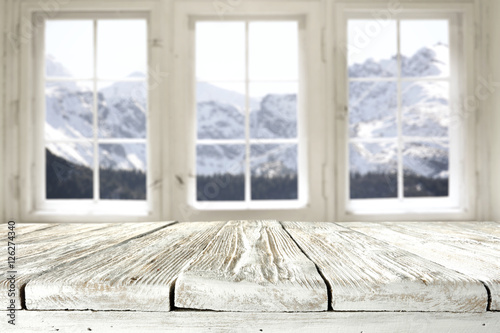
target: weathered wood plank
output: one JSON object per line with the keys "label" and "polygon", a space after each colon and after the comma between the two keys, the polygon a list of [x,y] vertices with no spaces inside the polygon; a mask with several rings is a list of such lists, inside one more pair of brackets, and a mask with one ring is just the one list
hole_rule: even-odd
{"label": "weathered wood plank", "polygon": [[316,264],[331,287],[331,302],[333,310],[352,311],[450,311],[456,312],[477,311],[485,311],[487,304],[487,292],[480,282],[411,253],[352,230],[330,223],[314,223],[282,222],[285,228],[304,251]]}
{"label": "weathered wood plank", "polygon": [[474,231],[483,233],[500,238],[500,223],[496,222],[468,221],[470,222],[461,221],[459,222],[447,222],[453,224],[461,228],[474,230]]}
{"label": "weathered wood plank", "polygon": [[[417,237],[424,239],[432,239],[432,241],[447,245],[454,246],[470,250],[479,255],[484,254],[482,255],[498,258],[496,261],[500,263],[500,238],[490,234],[484,233],[475,229],[464,228],[452,222],[405,222],[404,227],[407,231],[411,232]],[[386,222],[383,224],[397,228],[401,228],[401,222]],[[492,262],[495,262],[493,258]]]}
{"label": "weathered wood plank", "polygon": [[[49,228],[53,228],[59,224],[50,224],[46,223],[40,224],[35,224],[15,223],[14,231],[16,234],[16,241],[19,242],[25,241],[34,232],[40,231]],[[13,231],[8,229],[9,226],[7,222],[1,224],[2,229],[2,233],[0,235],[0,240],[6,240],[8,236],[7,231]]]}
{"label": "weathered wood plank", "polygon": [[26,305],[28,309],[78,309],[111,310],[163,311],[171,311],[171,294],[175,280],[183,268],[188,265],[194,256],[200,253],[221,228],[225,222],[210,222],[200,223],[192,222],[175,224],[144,237],[131,240],[95,253],[80,260],[63,265],[32,280],[26,285]]}
{"label": "weathered wood plank", "polygon": [[210,244],[180,276],[175,286],[175,305],[182,308],[219,310],[224,311],[327,311],[327,287],[315,267],[300,250],[277,221],[229,221]]}
{"label": "weathered wood plank", "polygon": [[497,333],[500,326],[500,312],[468,313],[404,312],[321,312],[299,313],[242,313],[203,311],[175,311],[161,314],[148,312],[58,311],[18,311],[15,326],[9,325],[5,319],[0,321],[0,332],[43,332],[110,332],[171,332],[180,333],[203,332],[256,332],[319,333],[323,332],[334,333],[358,333],[363,332],[392,333],[396,332],[415,333],[442,333],[446,332],[459,333],[481,332],[486,333]]}
{"label": "weathered wood plank", "polygon": [[404,222],[394,223],[354,222],[356,223],[342,223],[342,225],[361,232],[410,252],[417,254],[422,257],[462,273],[479,280],[489,289],[491,296],[490,310],[500,310],[500,261],[498,257],[485,255],[483,251],[478,251],[479,244],[449,240],[438,232],[435,231],[431,232],[425,230],[424,225],[420,230],[416,227]]}
{"label": "weathered wood plank", "polygon": [[[20,233],[21,243],[16,243],[16,263],[15,268],[16,273],[15,296],[17,309],[21,307],[21,291],[29,280],[50,269],[119,243],[131,238],[148,233],[159,228],[162,228],[174,222],[162,223],[125,223],[103,224],[62,224],[32,232],[23,237]],[[0,283],[0,288],[5,291],[10,283],[4,279]],[[0,293],[0,303],[8,302],[7,293]],[[6,262],[5,246],[0,257],[2,262]]]}

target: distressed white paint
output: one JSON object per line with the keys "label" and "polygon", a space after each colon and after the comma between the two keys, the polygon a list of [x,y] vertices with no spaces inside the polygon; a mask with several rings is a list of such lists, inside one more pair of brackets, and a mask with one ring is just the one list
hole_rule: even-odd
{"label": "distressed white paint", "polygon": [[[4,101],[5,97],[5,91],[4,68],[6,64],[5,51],[4,45],[5,41],[5,33],[6,17],[5,19],[6,11],[6,1],[0,1],[0,161],[5,161],[5,157],[4,148],[5,141],[4,134],[6,130],[4,125],[5,109]],[[0,221],[4,221],[6,219],[5,215],[4,206],[4,197],[5,189],[4,180],[5,170],[4,163],[0,163]]]}
{"label": "distressed white paint", "polygon": [[446,332],[459,333],[481,332],[486,333],[497,333],[500,326],[500,313],[491,312],[485,313],[459,313],[405,312],[390,313],[384,312],[340,312],[298,313],[237,313],[202,311],[177,311],[166,313],[130,312],[55,311],[17,311],[16,327],[9,325],[5,319],[0,321],[0,331],[5,332],[50,332],[58,330],[60,332],[122,332],[171,332],[180,333],[203,332],[260,332],[318,333],[322,332],[335,333],[392,333],[396,332],[415,333],[442,333]]}
{"label": "distressed white paint", "polygon": [[[44,272],[51,270],[62,264],[74,261],[87,255],[110,247],[127,240],[166,226],[172,222],[166,223],[145,223],[125,224],[121,223],[111,224],[64,224],[35,231],[23,236],[22,229],[17,231],[16,254],[16,306],[20,308],[21,302],[19,289],[23,289],[27,282]],[[3,243],[0,258],[2,263],[6,262],[6,243]],[[9,300],[7,293],[0,293],[0,303],[6,304]],[[0,282],[0,289],[7,290],[7,280],[3,278]]]}
{"label": "distressed white paint", "polygon": [[[500,310],[500,257],[494,254],[500,251],[499,245],[492,247],[491,241],[485,241],[484,245],[480,242],[458,240],[448,236],[445,225],[437,226],[431,231],[426,231],[425,225],[407,223],[403,222],[372,223],[367,222],[340,223],[351,229],[356,230],[415,254],[430,261],[438,263],[446,267],[465,274],[484,283],[491,292],[491,310]],[[476,236],[481,238],[481,233]]]}
{"label": "distressed white paint", "polygon": [[500,220],[500,135],[500,50],[500,1],[495,0],[491,0],[489,8],[489,51],[488,74],[493,82],[495,83],[494,92],[491,97],[489,107],[490,109],[488,127],[483,130],[488,130],[489,136],[489,140],[482,143],[489,148],[490,165],[487,190],[490,192],[491,198],[490,200],[491,204],[490,214],[489,218],[495,220]]}
{"label": "distressed white paint", "polygon": [[72,309],[155,311],[171,311],[171,294],[175,280],[181,271],[209,242],[224,224],[224,222],[192,222],[172,225],[143,237],[137,238],[92,254],[80,260],[69,263],[31,280],[25,288],[27,309],[33,310]]}
{"label": "distressed white paint", "polygon": [[283,229],[277,221],[230,221],[217,236],[178,279],[175,286],[175,307],[195,309],[206,309],[228,311],[282,312],[299,311],[327,311],[327,288],[313,263],[306,257]]}
{"label": "distressed white paint", "polygon": [[329,284],[331,291],[331,303],[333,310],[346,311],[439,311],[470,312],[486,311],[488,298],[486,290],[479,281],[424,259],[416,255],[352,230],[331,223],[283,222],[284,227],[303,250],[318,267]]}

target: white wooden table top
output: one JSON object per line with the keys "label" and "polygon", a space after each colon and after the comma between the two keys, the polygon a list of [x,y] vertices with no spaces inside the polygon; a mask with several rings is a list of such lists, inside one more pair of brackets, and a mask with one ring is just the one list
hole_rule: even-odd
{"label": "white wooden table top", "polygon": [[[17,225],[17,259],[19,307],[29,310],[126,310],[152,312],[208,310],[259,313],[272,312],[393,311],[473,313],[500,311],[500,224],[495,222],[427,223],[325,223],[270,221],[231,221],[227,222],[169,222],[126,224]],[[6,293],[0,293],[0,303],[7,304]],[[2,251],[3,263],[7,251]]]}

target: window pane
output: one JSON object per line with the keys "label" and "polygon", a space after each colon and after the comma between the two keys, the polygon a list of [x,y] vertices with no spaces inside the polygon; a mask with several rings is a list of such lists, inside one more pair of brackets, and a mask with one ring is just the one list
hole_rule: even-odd
{"label": "window pane", "polygon": [[100,177],[99,181],[100,185],[100,199],[123,199],[146,200],[146,144],[100,144],[99,149]]}
{"label": "window pane", "polygon": [[93,20],[47,20],[45,30],[46,73],[46,77],[61,77],[92,78],[94,69],[93,66],[93,55],[94,51],[93,34]]}
{"label": "window pane", "polygon": [[384,143],[351,143],[349,152],[350,172],[350,198],[352,199],[397,197],[397,144],[389,141]]}
{"label": "window pane", "polygon": [[65,143],[63,144],[50,144],[46,146],[46,199],[91,199],[93,196],[93,172],[92,170],[93,156],[92,144],[77,144]]}
{"label": "window pane", "polygon": [[449,146],[447,141],[436,141],[430,142],[424,142],[406,143],[403,154],[404,178],[404,197],[433,197],[448,196],[449,162]]}
{"label": "window pane", "polygon": [[104,138],[146,138],[147,109],[147,91],[145,82],[100,82],[98,85],[98,129],[99,137]]}
{"label": "window pane", "polygon": [[393,77],[397,75],[397,25],[395,20],[349,20],[348,25],[347,58],[349,77],[353,78],[386,77]]}
{"label": "window pane", "polygon": [[196,77],[198,81],[221,80],[245,80],[245,22],[196,22]]}
{"label": "window pane", "polygon": [[196,153],[197,177],[197,201],[243,201],[245,197],[245,183],[244,179],[245,167],[245,145],[197,145]]}
{"label": "window pane", "polygon": [[291,22],[277,21],[275,22],[253,22],[249,23],[249,76],[250,80],[298,80],[298,22]]}
{"label": "window pane", "polygon": [[251,145],[251,196],[252,200],[292,200],[298,198],[298,177],[297,154],[297,144],[263,144],[261,145]]}
{"label": "window pane", "polygon": [[109,78],[144,77],[147,71],[147,25],[145,20],[98,20],[97,31],[97,72],[98,78],[104,79]]}
{"label": "window pane", "polygon": [[349,135],[353,138],[368,138],[391,137],[397,136],[397,86],[395,82],[350,82],[349,87]]}
{"label": "window pane", "polygon": [[231,83],[216,83],[197,82],[197,135],[198,139],[245,139],[245,84],[241,82]]}
{"label": "window pane", "polygon": [[402,82],[402,89],[403,125],[403,136],[430,137],[447,137],[450,118],[449,105],[449,83],[436,81],[421,81],[419,82]]}
{"label": "window pane", "polygon": [[93,101],[92,82],[88,81],[78,81],[74,82],[46,82],[45,89],[45,139],[90,138],[93,136]]}
{"label": "window pane", "polygon": [[402,20],[400,23],[402,66],[402,75],[408,77],[448,76],[450,71],[449,66],[449,32],[447,20]]}
{"label": "window pane", "polygon": [[297,99],[298,83],[268,82],[250,83],[251,108],[250,121],[250,134],[251,138],[297,138]]}

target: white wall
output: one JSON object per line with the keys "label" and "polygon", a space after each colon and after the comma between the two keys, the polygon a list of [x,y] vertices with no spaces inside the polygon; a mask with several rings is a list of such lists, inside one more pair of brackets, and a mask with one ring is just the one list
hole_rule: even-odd
{"label": "white wall", "polygon": [[0,0],[0,224],[4,221],[5,217],[4,210],[4,168],[3,166],[5,158],[4,153],[4,140],[3,133],[5,133],[4,126],[4,91],[4,71],[3,71],[5,63],[4,60],[4,36],[5,20],[4,16],[6,11],[5,8],[5,0]]}
{"label": "white wall", "polygon": [[491,163],[490,170],[490,184],[491,206],[490,219],[500,221],[500,1],[496,0],[491,0],[490,5],[490,52],[489,56],[491,69],[492,81],[499,82],[495,92],[492,97],[490,107],[491,114],[490,131],[490,143],[491,147],[490,154]]}

